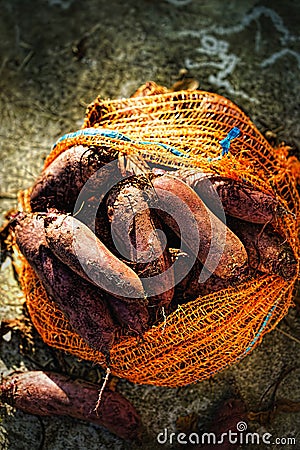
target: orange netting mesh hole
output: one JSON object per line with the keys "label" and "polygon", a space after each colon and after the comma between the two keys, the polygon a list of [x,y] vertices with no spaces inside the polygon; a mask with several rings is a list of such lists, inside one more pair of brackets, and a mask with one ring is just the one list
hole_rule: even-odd
{"label": "orange netting mesh hole", "polygon": [[[298,161],[287,157],[287,147],[272,148],[245,114],[229,100],[216,94],[200,91],[169,92],[166,88],[154,87],[148,96],[135,96],[128,99],[103,101],[98,99],[88,108],[84,127],[99,127],[115,130],[130,136],[132,142],[124,142],[103,136],[84,136],[74,137],[57,145],[46,160],[45,168],[62,152],[76,144],[88,145],[107,144],[113,149],[125,154],[142,155],[146,160],[174,167],[196,167],[201,170],[248,181],[261,190],[275,194],[280,200],[288,214],[278,219],[277,227],[290,244],[297,257],[299,257],[299,195],[297,189]],[[288,283],[278,276],[266,275],[198,299],[180,307],[162,323],[146,332],[143,341],[125,337],[111,349],[111,369],[114,374],[134,382],[176,387],[207,378],[244,357],[253,350],[265,334],[274,328],[287,312],[292,302],[293,287],[297,277]],[[93,350],[73,331],[63,315],[49,299],[34,272],[23,258],[21,280],[32,321],[46,343],[69,352],[81,358],[105,365],[103,354]],[[207,158],[214,158],[220,154],[219,142],[236,125],[241,131],[241,136],[233,141],[230,148],[230,157],[212,161]],[[157,141],[172,146],[189,157],[184,158],[173,154],[156,145]],[[21,193],[20,198],[23,209],[29,211],[29,190]],[[141,141],[154,142],[146,145]]]}

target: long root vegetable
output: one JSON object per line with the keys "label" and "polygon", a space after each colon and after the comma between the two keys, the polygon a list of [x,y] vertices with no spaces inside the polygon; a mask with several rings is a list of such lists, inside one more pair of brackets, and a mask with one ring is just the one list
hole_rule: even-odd
{"label": "long root vegetable", "polygon": [[236,276],[224,279],[213,274],[208,278],[203,281],[201,279],[201,273],[203,269],[203,265],[197,259],[191,268],[190,255],[185,253],[179,252],[175,255],[174,268],[176,284],[175,291],[175,297],[178,303],[180,304],[188,302],[200,297],[231,287],[237,287],[242,282],[249,278],[250,274],[249,266],[247,266]]}
{"label": "long root vegetable", "polygon": [[[226,225],[209,210],[197,194],[185,183],[179,179],[170,175],[165,174],[152,180],[153,186],[162,205],[166,205],[172,210],[171,215],[164,214],[164,207],[162,206],[161,213],[163,218],[170,227],[178,234],[179,230],[177,225],[172,218],[181,218],[181,230],[182,238],[189,249],[193,252],[197,251],[197,256],[206,269],[217,276],[223,278],[229,278],[239,275],[247,263],[247,254],[242,243],[234,233],[226,227]],[[200,239],[199,248],[195,248],[195,242],[199,242]]]}
{"label": "long root vegetable", "polygon": [[107,389],[103,391],[99,407],[95,412],[99,391],[99,386],[80,379],[74,380],[66,376],[57,373],[37,371],[31,371],[13,374],[3,380],[0,386],[0,402],[8,404],[27,413],[42,416],[67,416],[86,421],[105,427],[111,432],[126,440],[133,440],[138,439],[141,426],[140,417],[131,403],[119,393]]}
{"label": "long root vegetable", "polygon": [[76,200],[83,186],[92,175],[96,174],[92,184],[89,185],[89,192],[85,192],[85,202],[90,197],[97,196],[99,199],[101,195],[101,187],[114,178],[119,179],[120,175],[115,165],[106,165],[117,157],[117,153],[108,148],[104,147],[98,148],[94,147],[76,146],[65,151],[61,154],[43,171],[41,175],[35,183],[32,189],[30,201],[32,211],[42,212],[52,208],[65,212],[73,212]]}
{"label": "long root vegetable", "polygon": [[50,249],[54,252],[57,257],[79,275],[89,281],[100,287],[109,293],[121,298],[137,299],[144,299],[145,296],[142,284],[135,272],[110,252],[89,228],[74,217],[58,213],[49,213],[44,217],[46,239]]}
{"label": "long root vegetable", "polygon": [[297,260],[290,246],[286,241],[285,238],[275,231],[271,225],[264,226],[243,221],[228,217],[227,220],[228,226],[239,236],[247,251],[249,259],[249,265],[254,269],[265,273],[276,274],[287,280],[291,279],[296,275],[297,269]]}
{"label": "long root vegetable", "polygon": [[209,173],[203,173],[192,170],[180,170],[175,172],[175,175],[192,187],[209,208],[218,216],[219,206],[216,200],[216,194],[220,199],[225,213],[234,217],[253,223],[264,224],[272,221],[277,217],[284,212],[283,208],[274,196],[261,191],[252,186],[247,183]]}
{"label": "long root vegetable", "polygon": [[148,181],[142,177],[135,177],[133,176],[119,184],[113,189],[110,192],[107,199],[107,213],[110,221],[114,239],[118,250],[127,260],[132,262],[135,269],[142,280],[145,291],[151,305],[168,307],[174,295],[174,276],[168,252],[164,247],[161,237],[161,233],[157,231],[161,226],[158,219],[155,214],[150,208],[148,202],[151,203],[153,194],[153,190]]}
{"label": "long root vegetable", "polygon": [[109,309],[101,291],[81,278],[65,265],[52,253],[47,244],[45,236],[43,216],[36,214],[21,214],[14,219],[14,228],[17,244],[23,254],[31,266],[35,271],[47,292],[48,296],[56,303],[58,307],[64,314],[72,327],[91,347],[108,355],[115,338],[115,334],[118,329],[111,317]]}
{"label": "long root vegetable", "polygon": [[44,217],[46,239],[50,249],[60,260],[81,277],[87,281],[94,284],[108,293],[107,300],[112,307],[118,320],[123,324],[128,326],[136,332],[141,333],[146,329],[149,317],[148,316],[147,304],[142,283],[134,271],[111,253],[89,228],[75,218],[64,214],[54,213],[49,213]]}

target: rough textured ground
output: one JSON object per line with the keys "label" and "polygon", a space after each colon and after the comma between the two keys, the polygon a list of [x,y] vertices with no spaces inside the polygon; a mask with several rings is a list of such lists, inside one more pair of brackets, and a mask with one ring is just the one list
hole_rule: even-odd
{"label": "rough textured ground", "polygon": [[[113,98],[130,96],[139,85],[150,79],[170,87],[176,80],[180,69],[187,68],[190,76],[198,79],[202,89],[211,90],[229,97],[247,112],[262,132],[270,129],[277,132],[278,141],[285,140],[296,154],[300,146],[299,95],[300,43],[299,26],[300,4],[295,0],[280,1],[250,0],[225,2],[221,1],[112,0],[108,2],[101,0],[35,0],[28,2],[17,0],[1,0],[0,5],[0,141],[1,179],[0,202],[1,214],[16,205],[16,196],[19,189],[29,186],[36,177],[52,144],[60,135],[80,127],[86,107],[97,95]],[[140,413],[145,426],[141,447],[146,449],[163,448],[156,441],[157,434],[167,427],[170,433],[176,429],[176,419],[193,413],[198,417],[198,432],[206,432],[215,416],[215,411],[225,398],[241,395],[249,410],[259,411],[260,397],[272,382],[277,380],[284,367],[295,367],[300,356],[300,322],[293,309],[276,330],[265,337],[262,344],[248,357],[235,366],[215,376],[212,380],[179,389],[172,389],[133,385],[121,379],[117,388],[131,400]],[[42,419],[4,408],[1,412],[0,433],[0,447],[4,449],[86,450],[135,448],[101,428],[70,419],[52,418]],[[47,348],[36,335],[30,346],[17,330],[5,335],[1,342],[0,372],[5,374],[17,369],[36,369],[41,367],[62,371],[97,382],[102,376],[98,368]],[[275,437],[296,437],[297,445],[262,445],[249,448],[277,449],[300,448],[300,413],[290,412],[278,415],[272,423],[263,426],[255,421],[248,422],[249,431],[270,432]],[[23,299],[8,260],[1,271],[0,306],[1,319],[21,316]],[[299,371],[294,370],[280,386],[278,396],[300,402]]]}

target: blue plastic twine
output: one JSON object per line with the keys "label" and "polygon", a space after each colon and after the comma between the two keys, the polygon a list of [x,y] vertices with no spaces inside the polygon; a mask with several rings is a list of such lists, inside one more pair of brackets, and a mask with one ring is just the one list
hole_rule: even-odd
{"label": "blue plastic twine", "polygon": [[[59,138],[53,146],[52,150],[60,143],[64,141],[69,139],[73,139],[82,136],[101,136],[109,138],[123,141],[130,142],[141,145],[155,145],[163,148],[169,151],[176,156],[188,158],[190,156],[180,152],[177,148],[160,142],[152,141],[136,141],[127,136],[120,132],[113,130],[105,128],[86,128],[74,132],[68,133]],[[219,142],[222,147],[222,151],[221,155],[215,158],[206,158],[210,161],[220,160],[224,156],[228,154],[229,152],[231,141],[240,135],[242,133],[238,127],[233,127],[229,132],[226,137]]]}
{"label": "blue plastic twine", "polygon": [[232,140],[239,136],[241,133],[240,129],[237,127],[233,127],[235,128],[232,128],[224,139],[218,142],[221,144],[222,148],[221,158],[222,157],[228,154],[230,146]]}
{"label": "blue plastic twine", "polygon": [[266,327],[273,315],[273,314],[278,302],[278,299],[269,311],[264,320],[257,333],[247,348],[244,353],[248,353],[252,348],[255,344],[262,334],[262,333]]}
{"label": "blue plastic twine", "polygon": [[240,129],[237,127],[235,127],[231,129],[225,138],[220,141],[219,142],[219,143],[222,147],[222,151],[220,156],[213,158],[208,157],[208,161],[212,161],[221,160],[223,156],[228,155],[230,147],[231,141],[240,135],[241,133]]}
{"label": "blue plastic twine", "polygon": [[159,146],[169,151],[177,156],[184,157],[190,157],[182,153],[176,148],[166,144],[158,142],[152,141],[154,142],[148,141],[137,141],[133,140],[127,136],[122,133],[117,131],[104,128],[85,128],[71,133],[67,133],[57,140],[52,149],[53,149],[60,143],[64,141],[69,139],[73,139],[82,136],[101,136],[110,138],[142,145],[154,145]]}

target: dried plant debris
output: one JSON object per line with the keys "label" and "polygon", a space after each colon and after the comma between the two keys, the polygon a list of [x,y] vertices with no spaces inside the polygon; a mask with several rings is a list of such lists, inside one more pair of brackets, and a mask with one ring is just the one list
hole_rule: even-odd
{"label": "dried plant debris", "polygon": [[261,399],[260,404],[266,403],[266,406],[258,411],[254,412],[253,411],[249,412],[248,416],[249,420],[258,421],[260,424],[265,425],[272,423],[276,417],[278,415],[282,413],[295,413],[300,412],[300,401],[294,401],[284,397],[282,398],[277,396],[277,392],[282,382],[287,379],[289,375],[293,372],[300,369],[299,367],[292,367],[283,369],[277,380],[268,386]]}

